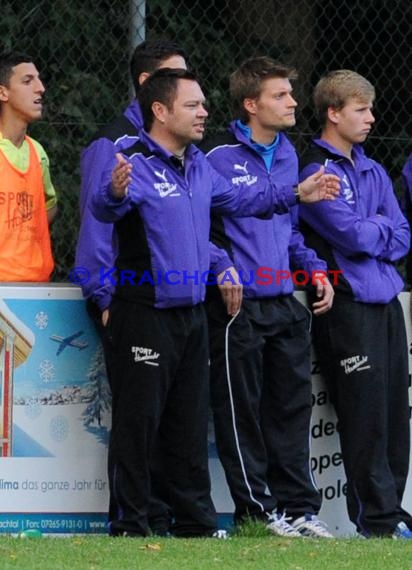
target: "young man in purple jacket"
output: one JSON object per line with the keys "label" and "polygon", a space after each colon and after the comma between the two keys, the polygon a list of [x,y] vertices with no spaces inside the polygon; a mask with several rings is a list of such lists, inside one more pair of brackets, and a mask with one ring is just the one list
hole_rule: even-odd
{"label": "young man in purple jacket", "polygon": [[127,151],[128,159],[118,153],[116,163],[107,163],[107,172],[111,174],[111,182],[93,195],[92,208],[97,218],[115,224],[119,245],[115,276],[116,292],[110,308],[108,330],[111,340],[113,378],[118,406],[113,418],[110,446],[114,476],[111,492],[115,494],[118,510],[110,522],[112,533],[145,536],[148,531],[148,500],[151,484],[150,466],[153,442],[160,441],[164,476],[174,517],[173,533],[177,536],[210,536],[216,532],[216,514],[211,500],[207,450],[208,399],[208,341],[206,318],[203,305],[210,263],[209,236],[211,206],[222,212],[240,215],[271,215],[275,212],[288,212],[298,199],[313,200],[334,194],[339,184],[337,177],[324,176],[323,168],[294,189],[291,182],[277,184],[270,180],[256,192],[244,184],[240,193],[213,169],[202,152],[190,143],[202,140],[207,116],[202,91],[194,76],[185,70],[160,69],[151,75],[140,88],[139,97],[145,128],[140,134],[139,142]]}
{"label": "young man in purple jacket", "polygon": [[403,282],[394,264],[409,252],[410,236],[408,224],[401,212],[389,177],[382,166],[366,156],[361,145],[367,137],[375,120],[372,110],[375,94],[374,88],[367,79],[350,70],[336,70],[321,78],[314,91],[314,101],[321,127],[321,134],[302,159],[302,179],[324,165],[327,172],[336,174],[341,180],[340,194],[333,204],[302,205],[300,209],[303,230],[307,241],[327,262],[330,269],[340,270],[333,308],[315,320],[313,326],[315,348],[337,415],[344,465],[347,477],[347,505],[350,518],[362,536],[392,536],[396,538],[412,539],[412,517],[401,506],[407,477],[410,451],[409,423],[410,413],[408,393],[408,352],[403,314],[397,295],[403,290]]}
{"label": "young man in purple jacket", "polygon": [[[310,367],[310,312],[293,297],[296,281],[293,271],[300,271],[306,281],[315,285],[317,299],[313,306],[315,318],[329,309],[332,303],[333,290],[326,277],[327,265],[306,247],[297,225],[297,205],[288,211],[275,214],[271,219],[212,215],[212,242],[226,249],[243,282],[243,300],[240,312],[231,319],[215,291],[210,295],[207,303],[211,356],[211,390],[217,448],[235,507],[235,523],[241,523],[248,519],[263,521],[274,535],[293,537],[332,538],[325,524],[317,518],[321,503],[320,494],[314,483],[310,467],[309,447],[312,394]],[[283,131],[295,125],[296,102],[292,95],[291,80],[295,78],[295,71],[267,57],[256,57],[245,61],[230,77],[230,91],[236,117],[225,134],[207,140],[202,147],[213,167],[239,188],[244,182],[257,193],[272,179],[278,184],[298,184],[298,162],[295,149]]]}

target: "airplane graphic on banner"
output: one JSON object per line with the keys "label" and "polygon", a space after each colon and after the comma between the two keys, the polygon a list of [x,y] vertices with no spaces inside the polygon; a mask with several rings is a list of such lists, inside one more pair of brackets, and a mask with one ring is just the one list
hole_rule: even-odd
{"label": "airplane graphic on banner", "polygon": [[64,337],[57,335],[51,335],[50,338],[53,341],[60,343],[60,345],[57,350],[56,354],[57,356],[62,353],[65,348],[70,347],[79,348],[77,349],[81,350],[85,349],[88,345],[88,343],[84,341],[76,340],[79,337],[84,333],[80,330],[73,334],[68,336]]}

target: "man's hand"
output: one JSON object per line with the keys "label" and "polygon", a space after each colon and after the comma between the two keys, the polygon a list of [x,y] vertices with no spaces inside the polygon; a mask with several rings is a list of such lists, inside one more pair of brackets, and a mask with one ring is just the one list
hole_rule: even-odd
{"label": "man's hand", "polygon": [[331,308],[333,303],[334,291],[332,286],[325,273],[326,272],[320,272],[318,273],[314,273],[312,278],[316,291],[316,295],[320,300],[313,303],[312,307],[314,315],[320,315],[325,313]]}
{"label": "man's hand", "polygon": [[322,200],[332,200],[339,194],[340,186],[340,180],[338,176],[331,174],[324,174],[324,166],[321,166],[317,172],[307,178],[298,185],[298,190],[300,201],[307,203],[316,202]]}
{"label": "man's hand", "polygon": [[243,287],[239,280],[238,274],[235,268],[232,266],[220,273],[217,277],[217,282],[223,301],[227,308],[227,312],[230,316],[234,316],[240,309],[242,301],[243,291]]}
{"label": "man's hand", "polygon": [[120,199],[127,195],[128,186],[131,182],[131,178],[130,174],[132,169],[132,165],[128,162],[126,160],[120,153],[116,153],[117,163],[112,172],[112,181],[111,185],[112,193],[115,198]]}

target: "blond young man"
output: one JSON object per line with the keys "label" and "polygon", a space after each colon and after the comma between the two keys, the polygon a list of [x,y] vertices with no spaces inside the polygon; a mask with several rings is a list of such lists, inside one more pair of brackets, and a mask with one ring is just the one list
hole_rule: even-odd
{"label": "blond young man", "polygon": [[372,110],[375,94],[374,86],[365,78],[352,70],[336,70],[321,78],[314,91],[314,102],[322,132],[302,159],[302,179],[324,164],[326,172],[335,174],[341,178],[341,195],[331,204],[301,205],[300,213],[306,240],[328,264],[329,269],[341,270],[335,292],[334,304],[331,310],[313,321],[314,340],[319,361],[337,413],[344,464],[348,482],[347,505],[350,518],[362,536],[390,536],[407,539],[412,538],[412,518],[401,506],[407,477],[410,450],[408,384],[408,357],[404,318],[397,296],[403,289],[403,282],[395,267],[395,262],[408,253],[410,240],[408,223],[401,212],[389,177],[382,166],[365,155],[362,145],[371,131],[375,119]]}

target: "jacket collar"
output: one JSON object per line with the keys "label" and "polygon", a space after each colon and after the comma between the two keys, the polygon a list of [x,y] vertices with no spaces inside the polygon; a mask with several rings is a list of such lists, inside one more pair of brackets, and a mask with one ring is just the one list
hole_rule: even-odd
{"label": "jacket collar", "polygon": [[[363,147],[359,144],[355,144],[352,151],[353,161],[357,169],[362,170],[368,170],[372,168],[372,162],[365,154]],[[349,162],[348,158],[344,155],[341,151],[334,147],[324,140],[320,138],[313,139],[314,144],[326,150],[333,160],[344,160]]]}
{"label": "jacket collar", "polygon": [[[164,160],[170,160],[175,158],[173,154],[160,145],[142,128],[140,132],[140,140],[154,155],[158,156]],[[185,154],[185,164],[188,164],[194,161],[201,152],[194,144],[190,144],[186,149]]]}
{"label": "jacket collar", "polygon": [[141,110],[139,102],[135,98],[125,110],[124,115],[139,131],[143,126],[143,119]]}
{"label": "jacket collar", "polygon": [[[229,126],[228,130],[232,133],[239,142],[247,146],[256,152],[253,146],[253,143],[249,137],[245,133],[244,129],[239,128],[236,121],[232,121]],[[287,137],[284,132],[280,131],[277,138],[277,142],[275,151],[276,153],[276,158],[281,158],[289,153],[292,145]]]}

